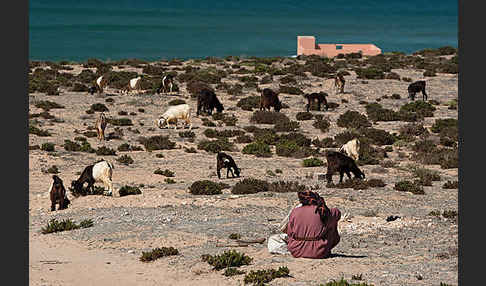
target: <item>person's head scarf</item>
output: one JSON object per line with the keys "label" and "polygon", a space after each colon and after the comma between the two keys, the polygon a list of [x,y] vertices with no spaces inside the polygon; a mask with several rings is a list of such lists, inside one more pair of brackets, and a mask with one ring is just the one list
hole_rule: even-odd
{"label": "person's head scarf", "polygon": [[308,190],[306,191],[298,192],[298,197],[301,204],[305,206],[306,205],[316,205],[317,207],[315,211],[315,212],[319,214],[322,222],[326,223],[330,213],[329,209],[326,205],[324,199],[315,192],[313,192]]}

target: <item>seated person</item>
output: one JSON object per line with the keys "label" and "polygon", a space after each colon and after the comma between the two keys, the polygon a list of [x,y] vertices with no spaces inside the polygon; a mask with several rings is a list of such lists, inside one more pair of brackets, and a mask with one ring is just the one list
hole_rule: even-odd
{"label": "seated person", "polygon": [[310,191],[298,192],[300,204],[294,207],[290,212],[287,218],[282,222],[281,231],[287,234],[277,234],[270,237],[268,241],[268,247],[271,253],[282,253],[280,254],[290,253],[293,257],[314,258],[325,258],[330,256],[331,250],[340,242],[340,237],[338,233],[337,224],[341,216],[339,209],[335,208],[329,209],[322,198],[317,193]]}

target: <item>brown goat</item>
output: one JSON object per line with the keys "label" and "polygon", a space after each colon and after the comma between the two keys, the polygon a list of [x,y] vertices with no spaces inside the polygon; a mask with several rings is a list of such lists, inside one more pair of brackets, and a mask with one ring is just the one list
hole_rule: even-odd
{"label": "brown goat", "polygon": [[318,104],[318,111],[322,110],[321,109],[321,103],[324,103],[327,111],[328,109],[328,105],[327,101],[325,97],[329,95],[328,94],[324,92],[318,92],[320,93],[303,94],[304,98],[306,98],[308,103],[307,102],[306,108],[307,112],[309,112],[311,104],[315,101],[317,100]]}
{"label": "brown goat", "polygon": [[341,74],[337,74],[335,78],[334,84],[336,89],[336,92],[343,93],[344,93],[345,80],[343,75]]}
{"label": "brown goat", "polygon": [[96,121],[96,128],[99,141],[100,140],[105,140],[105,131],[104,133],[107,123],[106,118],[103,112],[101,112],[99,117]]}
{"label": "brown goat", "polygon": [[264,88],[261,94],[260,103],[260,110],[264,110],[268,109],[270,112],[270,107],[274,107],[274,111],[279,112],[283,106],[278,98],[278,93],[274,92],[273,90],[269,88]]}
{"label": "brown goat", "polygon": [[67,208],[67,207],[70,203],[69,199],[67,197],[66,191],[64,186],[63,185],[63,181],[56,175],[52,175],[53,181],[49,190],[51,203],[51,211],[55,211],[55,206],[58,202],[59,206],[58,210],[61,210]]}
{"label": "brown goat", "polygon": [[329,151],[326,155],[327,163],[328,164],[326,177],[328,183],[332,183],[332,176],[335,172],[339,172],[340,176],[340,183],[342,183],[344,172],[351,180],[351,172],[354,174],[355,178],[359,178],[361,179],[365,178],[365,174],[360,170],[355,162],[352,158],[341,153],[333,151]]}

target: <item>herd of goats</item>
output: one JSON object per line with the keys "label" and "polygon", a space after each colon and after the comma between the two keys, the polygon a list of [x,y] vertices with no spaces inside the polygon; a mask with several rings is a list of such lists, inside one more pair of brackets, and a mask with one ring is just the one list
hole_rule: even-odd
{"label": "herd of goats", "polygon": [[[355,178],[364,179],[365,175],[358,167],[355,161],[358,160],[360,141],[355,138],[342,146],[338,152],[330,151],[326,153],[327,165],[326,179],[330,184],[334,173],[339,172],[341,184],[345,173],[350,180],[352,172]],[[94,182],[102,182],[108,189],[108,195],[119,196],[114,190],[112,181],[113,165],[105,160],[101,160],[85,168],[79,178],[71,183],[71,187],[77,192],[81,192],[85,183],[87,183],[87,190],[94,192]],[[192,109],[189,104],[172,105],[156,120],[156,124],[159,128],[170,127],[169,123],[174,123],[177,130],[177,120],[184,120],[190,131],[192,127],[190,119]],[[197,116],[203,111],[211,115],[215,108],[218,113],[223,111],[223,106],[217,97],[214,91],[208,88],[203,88],[197,94]],[[62,180],[56,175],[52,175],[53,180],[49,189],[51,204],[51,211],[55,211],[55,206],[59,203],[59,209],[65,209],[70,203]],[[278,113],[282,107],[281,102],[278,97],[278,93],[269,88],[264,88],[261,93],[260,102],[260,110],[268,110],[272,107]],[[226,167],[228,179],[229,172],[234,177],[240,177],[240,170],[231,156],[220,151],[217,155],[217,176],[221,178],[220,170]],[[327,92],[304,94],[307,101],[306,109],[308,113],[312,103],[316,101],[320,112],[322,103],[327,111],[328,105],[326,100]],[[426,82],[422,80],[411,83],[407,88],[410,100],[415,100],[416,93],[422,92],[424,102],[428,98],[425,90]],[[107,77],[101,76],[94,81],[93,86],[89,88],[89,94],[102,93],[108,82]],[[102,111],[96,121],[96,129],[99,140],[105,140],[104,131],[108,122]],[[172,92],[173,86],[173,78],[169,75],[163,77],[161,84],[156,91],[158,95],[162,92]],[[141,76],[130,80],[128,84],[121,92],[129,93],[135,91],[140,91]],[[333,81],[337,92],[344,93],[345,80],[343,76],[338,74]]]}

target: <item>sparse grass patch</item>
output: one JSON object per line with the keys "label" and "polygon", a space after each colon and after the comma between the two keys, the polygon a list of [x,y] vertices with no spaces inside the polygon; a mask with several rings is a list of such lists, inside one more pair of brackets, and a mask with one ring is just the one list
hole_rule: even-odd
{"label": "sparse grass patch", "polygon": [[325,118],[319,117],[316,116],[315,119],[316,119],[312,126],[320,130],[321,130],[321,132],[325,133],[329,130],[330,124],[329,120]]}
{"label": "sparse grass patch", "polygon": [[274,130],[277,132],[293,132],[298,130],[300,126],[300,124],[296,121],[288,121],[282,120],[284,121],[278,121],[274,126]]}
{"label": "sparse grass patch", "polygon": [[231,267],[227,267],[229,268],[226,268],[223,274],[223,275],[228,277],[238,275],[244,274],[247,272],[236,269],[238,268]]}
{"label": "sparse grass patch", "polygon": [[250,119],[250,122],[252,122],[260,124],[275,124],[281,121],[290,121],[290,119],[283,113],[272,111],[268,111],[262,110],[264,111],[257,110],[259,111],[255,111]]}
{"label": "sparse grass patch", "polygon": [[363,127],[371,127],[371,123],[370,123],[365,115],[363,115],[356,111],[352,111],[348,110],[343,114],[341,114],[337,121],[337,125],[340,127],[349,128],[355,128],[357,129]]}
{"label": "sparse grass patch", "polygon": [[321,284],[318,286],[374,286],[374,284],[369,284],[364,282],[356,283],[351,283],[345,280],[343,279],[345,278],[340,278],[342,279],[338,281],[334,280],[331,281],[326,283],[327,284]]}
{"label": "sparse grass patch", "polygon": [[95,151],[97,155],[103,155],[112,156],[116,156],[116,151],[110,148],[105,146],[101,146]]}
{"label": "sparse grass patch", "polygon": [[41,108],[46,111],[48,111],[51,109],[61,109],[65,108],[64,106],[57,103],[50,101],[46,100],[44,101],[40,101],[35,104],[35,107],[40,108]]}
{"label": "sparse grass patch", "polygon": [[213,256],[211,255],[202,255],[202,261],[206,262],[212,266],[214,270],[220,270],[225,268],[234,267],[239,267],[243,265],[249,265],[254,259],[246,255],[235,250],[230,250],[225,252],[222,254]]}
{"label": "sparse grass patch", "polygon": [[311,120],[313,118],[313,114],[309,112],[298,112],[296,115],[296,120],[302,121],[307,120]]}
{"label": "sparse grass patch", "polygon": [[420,116],[421,117],[433,117],[434,115],[433,113],[436,109],[432,104],[419,100],[417,101],[410,102],[402,106],[401,105],[400,111],[403,112],[409,112],[414,113]]}
{"label": "sparse grass patch", "polygon": [[33,134],[38,136],[41,137],[46,137],[51,136],[51,134],[50,132],[46,130],[42,130],[33,125],[29,125],[29,134]]}
{"label": "sparse grass patch", "polygon": [[234,143],[230,142],[229,142],[227,138],[218,138],[220,139],[212,140],[203,140],[198,143],[197,148],[197,149],[202,150],[204,150],[208,152],[217,153],[223,151],[234,151]]}
{"label": "sparse grass patch", "polygon": [[239,107],[244,110],[248,111],[252,111],[254,109],[252,108],[259,109],[260,105],[260,96],[249,96],[239,100],[237,103],[237,107]]}
{"label": "sparse grass patch", "polygon": [[104,104],[100,103],[96,103],[91,105],[90,110],[97,112],[108,112],[109,110]]}
{"label": "sparse grass patch", "polygon": [[222,194],[222,187],[220,184],[213,182],[209,180],[200,180],[192,183],[192,184],[189,188],[189,192],[194,195],[213,195]]}
{"label": "sparse grass patch", "polygon": [[132,119],[126,118],[107,118],[106,120],[108,124],[110,124],[116,126],[132,126],[133,124],[131,120]]}
{"label": "sparse grass patch", "polygon": [[42,144],[40,149],[44,151],[52,152],[55,151],[55,144],[48,142]]}
{"label": "sparse grass patch", "polygon": [[284,193],[293,192],[298,192],[305,191],[307,187],[305,185],[301,185],[298,181],[280,181],[276,182],[272,182],[269,186],[268,192]]}
{"label": "sparse grass patch", "polygon": [[144,262],[148,262],[153,261],[159,258],[169,256],[178,255],[179,251],[175,248],[171,247],[163,247],[161,248],[155,248],[151,251],[147,252],[142,252],[142,256],[140,257],[140,261]]}

